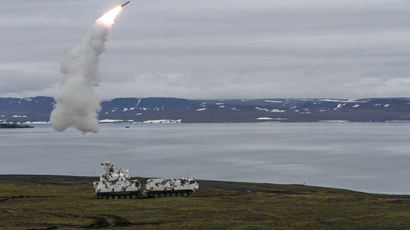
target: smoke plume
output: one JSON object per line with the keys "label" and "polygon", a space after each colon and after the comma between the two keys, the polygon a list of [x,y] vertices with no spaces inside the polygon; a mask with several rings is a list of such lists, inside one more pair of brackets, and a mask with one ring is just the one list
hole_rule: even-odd
{"label": "smoke plume", "polygon": [[98,113],[101,109],[99,100],[94,93],[94,87],[97,87],[101,81],[97,73],[98,61],[99,57],[103,52],[105,48],[104,44],[110,31],[115,18],[121,10],[120,6],[111,10],[96,20],[94,25],[74,48],[70,50],[65,59],[61,65],[61,71],[65,76],[61,86],[54,98],[56,103],[50,117],[53,128],[58,131],[63,131],[69,127],[74,127],[83,132],[98,132]]}

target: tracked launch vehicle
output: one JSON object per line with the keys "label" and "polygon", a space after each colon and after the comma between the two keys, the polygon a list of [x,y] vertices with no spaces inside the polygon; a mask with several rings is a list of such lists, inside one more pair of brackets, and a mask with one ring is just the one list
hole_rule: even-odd
{"label": "tracked launch vehicle", "polygon": [[115,171],[114,166],[111,162],[105,162],[100,164],[107,172],[100,177],[100,181],[96,181],[93,183],[97,199],[108,199],[129,198],[133,199],[147,197],[151,198],[158,197],[190,196],[195,191],[199,189],[199,184],[197,180],[193,178],[173,179],[147,179],[143,187],[138,179],[131,179],[128,174],[128,170],[124,170],[120,168]]}
{"label": "tracked launch vehicle", "polygon": [[199,183],[193,177],[188,179],[148,179],[145,185],[145,194],[149,197],[154,197],[175,196],[186,196],[190,195],[195,191],[199,189]]}
{"label": "tracked launch vehicle", "polygon": [[131,180],[128,174],[128,170],[118,169],[115,172],[113,163],[105,162],[100,164],[106,171],[106,173],[100,176],[100,180],[93,183],[97,198],[101,199],[102,198],[136,198],[140,196],[140,190],[141,186],[139,181],[135,179],[136,180]]}

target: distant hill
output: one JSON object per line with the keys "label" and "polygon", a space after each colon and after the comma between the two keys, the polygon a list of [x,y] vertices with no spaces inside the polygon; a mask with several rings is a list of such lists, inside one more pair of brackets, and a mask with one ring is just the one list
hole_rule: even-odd
{"label": "distant hill", "polygon": [[[106,122],[115,121],[131,121],[138,122],[164,120],[180,120],[185,123],[202,122],[256,122],[269,121],[294,122],[341,121],[374,122],[397,121],[410,121],[410,98],[367,98],[354,100],[326,98],[301,98],[287,99],[279,98],[259,99],[195,100],[176,98],[118,98],[110,100],[105,100],[101,102],[102,109],[99,114],[99,119]],[[52,97],[32,97],[28,98],[0,98],[0,122],[49,122],[49,116],[55,102]]]}

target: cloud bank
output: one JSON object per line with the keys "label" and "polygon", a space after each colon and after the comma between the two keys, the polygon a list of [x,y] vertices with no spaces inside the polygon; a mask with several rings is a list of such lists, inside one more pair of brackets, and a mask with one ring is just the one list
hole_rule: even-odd
{"label": "cloud bank", "polygon": [[[346,1],[328,0],[256,1],[234,0],[216,1],[161,0],[155,1],[142,0],[135,4],[129,4],[118,20],[113,34],[107,44],[107,53],[102,57],[100,74],[104,81],[96,93],[103,98],[138,96],[162,96],[196,98],[250,98],[273,97],[339,97],[348,98],[410,96],[410,90],[410,24],[410,2],[394,0],[350,0]],[[5,36],[0,36],[0,44],[5,44],[0,53],[0,76],[8,82],[0,87],[0,96],[18,96],[53,95],[63,76],[58,71],[58,63],[70,47],[87,28],[87,22],[94,20],[101,12],[121,1],[80,1],[74,0],[58,1],[46,0],[33,2],[28,0],[0,6],[0,29]]]}

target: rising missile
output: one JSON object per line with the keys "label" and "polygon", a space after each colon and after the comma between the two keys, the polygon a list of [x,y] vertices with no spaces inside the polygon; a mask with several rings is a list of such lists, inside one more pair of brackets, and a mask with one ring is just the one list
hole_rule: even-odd
{"label": "rising missile", "polygon": [[127,2],[121,5],[121,7],[123,7],[131,2],[129,1],[127,1]]}

